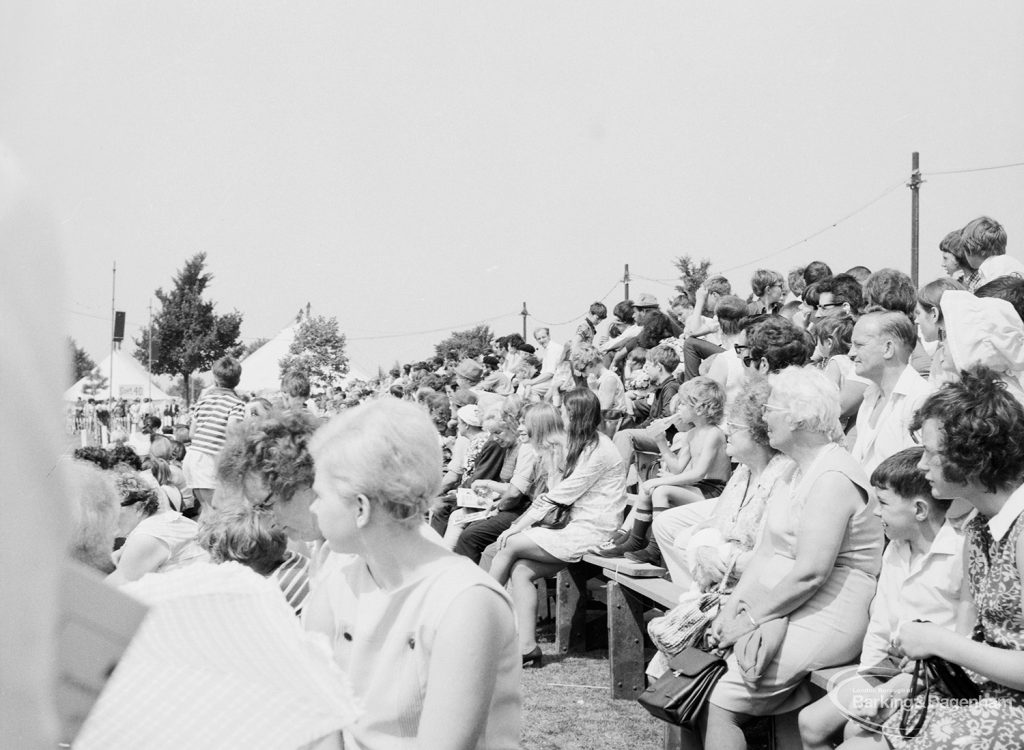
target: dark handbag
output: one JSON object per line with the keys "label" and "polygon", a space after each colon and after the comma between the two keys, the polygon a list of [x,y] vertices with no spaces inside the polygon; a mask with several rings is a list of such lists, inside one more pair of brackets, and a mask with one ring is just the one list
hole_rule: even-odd
{"label": "dark handbag", "polygon": [[727,669],[726,661],[718,656],[693,647],[687,647],[669,660],[669,670],[646,689],[637,700],[649,713],[662,720],[674,725],[692,724],[705,706],[714,687]]}
{"label": "dark handbag", "polygon": [[950,697],[959,701],[980,699],[980,689],[959,665],[947,661],[939,657],[932,656],[926,660],[928,668],[935,683],[943,688],[945,693]]}
{"label": "dark handbag", "polygon": [[556,530],[565,528],[569,524],[572,506],[567,504],[561,504],[545,499],[550,506],[548,510],[540,520],[534,524],[534,527],[552,529]]}

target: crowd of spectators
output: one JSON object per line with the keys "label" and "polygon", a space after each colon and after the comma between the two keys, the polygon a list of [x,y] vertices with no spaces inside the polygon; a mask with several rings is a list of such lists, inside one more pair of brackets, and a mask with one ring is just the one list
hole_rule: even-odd
{"label": "crowd of spectators", "polygon": [[[1006,234],[996,221],[983,216],[944,237],[938,248],[947,276],[916,287],[904,272],[855,266],[839,274],[820,260],[790,272],[757,269],[745,300],[722,275],[661,303],[647,292],[609,308],[595,301],[563,343],[547,327],[495,339],[489,351],[415,362],[315,402],[302,372],[285,373],[280,395],[244,399],[235,392],[242,365],[227,357],[214,366],[215,381],[167,437],[152,429],[144,461],[125,445],[75,452],[101,470],[75,469],[79,520],[73,555],[119,584],[187,566],[237,563],[274,582],[309,630],[325,634],[368,710],[345,737],[358,747],[514,747],[519,740],[519,666],[541,667],[535,584],[590,553],[667,567],[672,580],[691,593],[722,589],[727,597],[709,632],[709,646],[728,652],[728,669],[698,721],[705,748],[745,747],[744,728],[752,718],[797,710],[806,747],[867,747],[884,735],[901,747],[952,747],[965,736],[973,747],[1011,747],[1024,732],[1024,519],[1024,266],[1006,254]],[[932,694],[932,721],[916,739],[898,736],[893,710],[906,696],[908,659],[941,657],[966,668],[984,700],[954,704]],[[851,663],[863,689],[855,706],[843,694],[810,705],[805,679],[812,670]],[[660,467],[648,473],[638,455]]]}

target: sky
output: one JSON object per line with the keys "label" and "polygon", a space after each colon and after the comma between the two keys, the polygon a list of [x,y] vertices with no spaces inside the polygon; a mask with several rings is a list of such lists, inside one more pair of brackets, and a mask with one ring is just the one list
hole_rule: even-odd
{"label": "sky", "polygon": [[154,2],[10,0],[0,6],[0,138],[45,195],[60,232],[68,290],[61,304],[69,334],[98,361],[109,349],[112,267],[116,263],[116,308],[127,313],[128,336],[137,336],[157,287],[167,288],[188,257],[205,251],[217,312],[241,311],[243,339],[274,336],[309,302],[314,313],[338,317],[354,365],[365,372],[429,356],[445,335],[486,321],[497,335],[521,330],[524,302],[530,328],[551,323],[556,341],[565,341],[592,300],[622,300],[624,265],[629,264],[631,296],[650,291],[665,302],[673,292],[676,256],[708,257],[742,295],[758,266],[786,271],[816,258],[840,271],[857,264],[910,270],[910,153],[921,154],[921,283],[940,275],[938,240],[981,213],[996,217],[1009,233],[1009,252],[1024,260],[1024,166],[941,174],[1024,163],[1024,4],[999,2],[826,3],[562,2]]}

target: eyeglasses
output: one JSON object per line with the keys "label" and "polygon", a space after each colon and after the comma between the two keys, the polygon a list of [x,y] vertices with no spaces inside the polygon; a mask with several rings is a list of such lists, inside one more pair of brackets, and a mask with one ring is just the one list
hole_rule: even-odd
{"label": "eyeglasses", "polygon": [[754,357],[747,355],[749,356],[743,356],[742,359],[743,364],[745,367],[749,367],[755,362],[760,362],[761,358]]}
{"label": "eyeglasses", "polygon": [[817,305],[815,309],[829,309],[841,306],[845,303],[842,302],[832,302],[828,303],[821,303]]}
{"label": "eyeglasses", "polygon": [[733,344],[735,353],[739,356],[742,357],[746,351],[749,351],[749,346],[742,344]]}
{"label": "eyeglasses", "polygon": [[750,425],[746,424],[731,422],[726,422],[726,426],[725,433],[728,438],[735,434],[740,432],[747,431],[751,429]]}
{"label": "eyeglasses", "polygon": [[767,402],[762,405],[762,415],[764,415],[769,411],[778,411],[780,412],[788,410],[788,407],[776,405]]}

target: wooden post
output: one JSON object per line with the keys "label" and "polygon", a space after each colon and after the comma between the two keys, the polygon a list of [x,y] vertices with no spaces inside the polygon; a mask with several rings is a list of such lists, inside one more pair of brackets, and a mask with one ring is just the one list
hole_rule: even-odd
{"label": "wooden post", "polygon": [[521,315],[523,319],[522,328],[522,336],[524,341],[528,341],[527,334],[527,319],[528,313],[525,301],[524,300]]}
{"label": "wooden post", "polygon": [[628,264],[625,264],[624,271],[624,276],[623,280],[624,286],[624,298],[622,299],[628,300],[630,299],[629,290],[630,277],[629,272],[629,268]]}
{"label": "wooden post", "polygon": [[911,239],[911,278],[915,289],[919,284],[919,189],[922,182],[919,166],[919,152],[912,152],[912,168],[911,179],[908,184],[912,193],[912,216]]}

